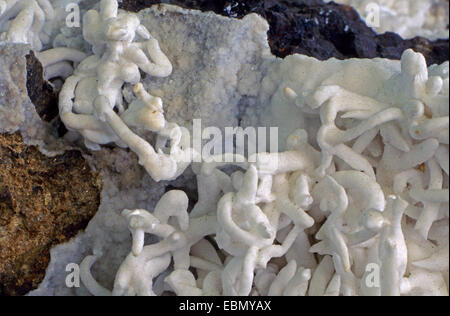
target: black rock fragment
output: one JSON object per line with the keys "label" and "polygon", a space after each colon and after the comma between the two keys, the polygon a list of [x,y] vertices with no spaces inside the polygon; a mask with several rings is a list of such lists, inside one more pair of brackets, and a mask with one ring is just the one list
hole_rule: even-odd
{"label": "black rock fragment", "polygon": [[406,49],[411,48],[425,56],[429,65],[437,63],[438,64],[448,60],[449,50],[449,39],[443,39],[432,41],[420,37],[406,40],[394,33],[377,34],[374,30],[367,26],[356,11],[349,6],[332,3],[325,3],[321,0],[184,0],[123,0],[120,5],[123,9],[136,12],[157,3],[168,3],[191,9],[197,9],[205,11],[213,11],[218,14],[239,19],[249,13],[257,13],[264,17],[270,24],[269,39],[272,52],[279,57],[284,57],[288,55],[298,53],[324,60],[334,57],[339,59],[354,58],[372,58],[379,57],[393,59],[400,59],[402,54]]}
{"label": "black rock fragment", "polygon": [[26,56],[27,64],[27,88],[30,99],[35,106],[37,112],[43,121],[50,122],[57,117],[59,113],[58,106],[58,97],[52,86],[44,79],[44,74],[42,65],[36,57],[33,51],[32,51]]}

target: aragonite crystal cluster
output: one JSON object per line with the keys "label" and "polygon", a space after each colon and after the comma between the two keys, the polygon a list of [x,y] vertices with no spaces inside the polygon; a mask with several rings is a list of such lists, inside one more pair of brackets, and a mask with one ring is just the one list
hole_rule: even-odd
{"label": "aragonite crystal cluster", "polygon": [[[104,182],[101,206],[85,231],[69,243],[55,247],[45,280],[32,295],[53,294],[152,296],[156,295],[203,296],[367,296],[449,295],[449,63],[428,65],[424,56],[410,49],[403,52],[401,60],[375,59],[320,60],[302,55],[293,55],[282,59],[271,56],[266,35],[269,25],[261,18],[253,14],[237,20],[161,4],[135,14],[119,10],[117,0],[100,0],[84,14],[81,36],[90,48],[82,51],[66,47],[51,48],[37,54],[49,78],[63,78],[59,98],[59,116],[68,130],[65,141],[83,145],[91,154],[89,162],[101,172]],[[222,129],[230,122],[245,127],[260,126],[279,127],[279,152],[252,152],[246,157],[232,151],[214,156],[217,161],[195,161],[200,155],[190,138],[193,120],[197,116]],[[66,264],[80,264],[81,288],[71,289],[65,282]]]}
{"label": "aragonite crystal cluster", "polygon": [[[306,69],[315,74],[308,83],[294,83],[296,88],[284,87],[284,97],[306,115],[321,118],[315,140],[318,150],[308,143],[308,133],[304,130],[296,130],[287,139],[287,150],[279,153],[260,153],[246,163],[237,164],[242,169],[229,174],[212,164],[207,163],[194,167],[199,190],[199,200],[192,211],[188,214],[188,196],[181,190],[171,190],[162,197],[152,212],[142,209],[122,211],[133,238],[131,251],[118,270],[112,292],[97,283],[90,273],[91,266],[101,258],[101,251],[94,248],[94,255],[86,257],[81,264],[83,282],[90,292],[97,295],[156,295],[169,291],[181,295],[298,295],[448,295],[448,172],[449,168],[448,63],[428,68],[422,55],[407,50],[403,55],[400,69],[392,70],[392,76],[383,78],[382,74],[367,87],[362,83],[357,87],[333,84],[336,78],[313,82],[328,75],[320,71],[340,70],[347,74],[366,68],[378,69],[377,62],[340,62],[322,68],[310,60],[286,60]],[[370,266],[379,267],[379,285],[370,284]],[[145,245],[145,234],[159,237],[159,242]],[[379,88],[371,95],[356,91],[375,87]],[[153,288],[153,279],[162,279],[158,287]],[[164,274],[173,262],[170,273]]]}

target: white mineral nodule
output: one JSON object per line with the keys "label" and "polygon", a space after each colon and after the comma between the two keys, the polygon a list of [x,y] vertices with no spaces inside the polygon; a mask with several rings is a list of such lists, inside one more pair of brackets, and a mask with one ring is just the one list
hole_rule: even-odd
{"label": "white mineral nodule", "polygon": [[[81,139],[92,152],[91,163],[102,172],[104,183],[100,208],[86,230],[69,243],[54,247],[45,280],[31,295],[161,295],[170,292],[180,295],[272,295],[301,296],[378,295],[448,295],[449,201],[448,197],[449,63],[427,67],[423,56],[410,50],[405,51],[400,62],[384,59],[362,60],[357,59],[320,61],[299,54],[279,59],[270,54],[267,38],[268,23],[255,14],[237,20],[161,4],[132,15],[117,9],[116,0],[103,0],[92,10],[85,12],[82,39],[93,47],[80,53],[72,48],[51,48],[40,55],[47,65],[56,65],[49,74],[69,73],[63,65],[68,60],[74,62],[74,71],[64,82],[59,102],[61,118],[71,133],[67,140]],[[192,164],[182,158],[198,155],[188,138],[194,119],[201,119],[204,127],[262,126],[279,128],[279,152],[243,157],[229,153],[223,156],[243,159],[238,163],[207,162]],[[5,102],[0,89],[0,131],[24,130],[38,124],[36,120],[26,119],[30,109]],[[82,287],[74,289],[66,286],[66,266],[70,263],[80,264]],[[7,61],[0,60],[0,84],[20,91],[6,75]],[[191,191],[198,191],[198,202],[190,212],[189,201]],[[0,44],[0,49],[7,52],[10,44]],[[104,148],[104,144],[115,144],[115,149]]]}

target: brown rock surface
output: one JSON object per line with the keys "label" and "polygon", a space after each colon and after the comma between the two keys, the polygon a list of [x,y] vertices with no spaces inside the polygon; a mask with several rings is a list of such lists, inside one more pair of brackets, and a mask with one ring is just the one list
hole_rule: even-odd
{"label": "brown rock surface", "polygon": [[50,259],[50,247],[67,241],[87,226],[88,222],[95,214],[100,204],[101,180],[99,175],[93,172],[79,151],[69,151],[64,154],[51,158],[43,155],[36,148],[25,145],[18,134],[9,135],[0,133],[0,295],[22,295],[37,287],[44,277],[46,268]]}

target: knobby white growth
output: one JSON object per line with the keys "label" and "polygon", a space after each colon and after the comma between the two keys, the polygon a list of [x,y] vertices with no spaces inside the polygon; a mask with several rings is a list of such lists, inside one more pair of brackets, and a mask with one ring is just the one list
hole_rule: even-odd
{"label": "knobby white growth", "polygon": [[[92,45],[94,54],[82,60],[72,76],[65,81],[59,97],[59,106],[61,118],[67,128],[82,135],[88,149],[98,150],[102,144],[114,143],[121,147],[128,147],[138,155],[140,164],[142,164],[155,181],[175,179],[188,167],[191,153],[187,137],[187,130],[165,120],[162,100],[147,93],[140,82],[141,78],[140,70],[154,77],[168,77],[172,71],[171,63],[159,47],[159,43],[140,22],[136,15],[118,10],[117,0],[101,0],[100,11],[90,10],[83,17],[83,35],[85,40]],[[136,100],[126,107],[123,100],[122,89],[125,83],[135,85]],[[157,133],[158,137],[155,148],[131,129],[145,130]],[[62,64],[55,72],[62,72],[64,68]],[[55,56],[48,56],[49,61]],[[141,41],[134,41],[137,37]]]}
{"label": "knobby white growth", "polygon": [[4,40],[16,43],[26,43],[31,45],[36,51],[41,51],[43,43],[48,44],[49,39],[40,34],[45,22],[53,19],[55,14],[53,7],[50,0],[0,0],[0,40]]}
{"label": "knobby white growth", "polygon": [[[192,211],[188,213],[188,197],[181,191],[170,191],[164,195],[152,213],[145,210],[123,211],[133,237],[132,249],[117,273],[113,291],[108,291],[96,282],[89,269],[100,256],[88,256],[82,263],[82,280],[90,292],[97,295],[156,295],[168,291],[180,295],[289,295],[306,296],[373,295],[448,295],[448,202],[448,123],[448,63],[427,69],[423,56],[410,50],[404,53],[400,72],[386,80],[376,98],[360,95],[335,85],[321,85],[313,91],[298,91],[286,86],[285,96],[310,115],[320,116],[321,127],[317,135],[318,151],[308,143],[308,134],[303,130],[297,130],[288,137],[288,151],[280,153],[261,153],[248,162],[233,164],[240,170],[229,173],[223,164],[209,163],[193,166],[198,182],[199,200]],[[147,110],[139,100],[123,119],[130,124],[152,125],[156,130],[163,125],[163,119],[147,122],[132,113]],[[168,274],[164,288],[158,287],[156,294],[152,281],[164,272]],[[159,242],[145,246],[145,234],[159,236]],[[161,105],[145,93],[141,100],[146,99],[155,109]],[[317,256],[307,259],[312,252]]]}
{"label": "knobby white growth", "polygon": [[44,70],[44,77],[47,81],[55,78],[59,78],[66,79],[73,74],[74,69],[73,65],[77,65],[87,57],[85,53],[74,49],[62,47],[53,48],[37,53],[38,58],[41,63]]}
{"label": "knobby white growth", "polygon": [[55,19],[55,11],[50,0],[0,0],[0,41],[29,44],[36,53],[44,69],[44,77],[48,80],[60,77],[64,80],[73,73],[73,67],[86,58],[85,54],[77,50],[63,47],[55,48],[51,48],[42,52],[43,46],[50,44],[51,39],[41,31],[46,23]]}

